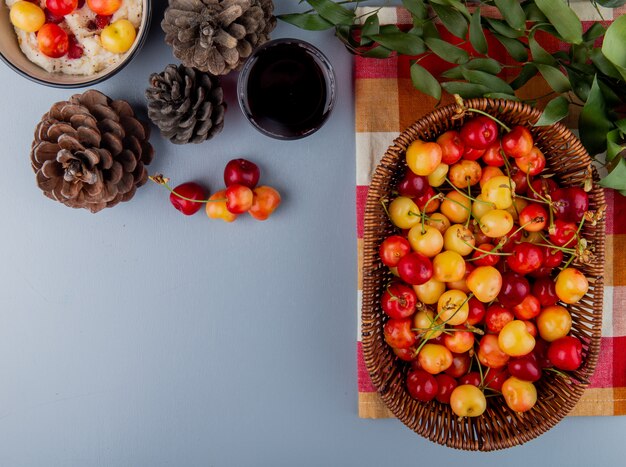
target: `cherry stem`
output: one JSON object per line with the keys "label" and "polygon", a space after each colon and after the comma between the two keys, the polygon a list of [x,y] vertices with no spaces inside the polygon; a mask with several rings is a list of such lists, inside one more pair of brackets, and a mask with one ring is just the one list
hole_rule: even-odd
{"label": "cherry stem", "polygon": [[480,114],[485,116],[491,119],[497,123],[508,132],[510,132],[511,128],[509,127],[501,121],[492,115],[484,111],[472,108],[467,108],[464,110],[471,112]]}
{"label": "cherry stem", "polygon": [[462,239],[461,239],[466,245],[471,247],[474,250],[483,253],[483,255],[479,257],[466,259],[466,261],[469,261],[481,259],[492,254],[498,256],[510,256],[514,253],[498,252],[494,249],[496,248],[495,246],[493,250],[489,251],[481,249]]}
{"label": "cherry stem", "polygon": [[[468,197],[471,201],[487,204],[493,205],[494,204],[488,201],[482,200],[481,200],[471,196],[468,196],[468,194],[462,191],[458,188],[446,177],[445,179],[450,185],[454,190],[463,195]],[[472,189],[471,188],[468,184],[468,189]]]}
{"label": "cherry stem", "polygon": [[190,202],[200,203],[205,204],[215,202],[226,202],[228,199],[219,199],[209,200],[211,199],[202,200],[192,199],[184,196],[178,193],[173,189],[170,186],[165,180],[164,178],[159,178],[159,176],[149,176],[149,179],[157,184],[165,187],[169,192],[173,194],[177,197]]}
{"label": "cherry stem", "polygon": [[386,204],[387,200],[382,198],[381,197],[380,202],[388,218],[391,219],[391,217]]}
{"label": "cherry stem", "polygon": [[440,193],[436,195],[427,200],[427,202],[426,202],[421,210],[421,217],[422,215],[421,224],[421,235],[425,234],[425,227],[426,211],[429,204],[435,199],[439,199],[441,198],[441,194]]}

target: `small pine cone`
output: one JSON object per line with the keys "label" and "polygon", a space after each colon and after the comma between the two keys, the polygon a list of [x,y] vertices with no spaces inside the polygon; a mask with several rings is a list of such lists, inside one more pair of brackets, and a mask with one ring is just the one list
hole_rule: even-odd
{"label": "small pine cone", "polygon": [[216,75],[223,75],[239,68],[256,47],[268,41],[270,32],[276,27],[276,20],[273,14],[274,6],[272,0],[169,0],[169,5],[165,12],[161,25],[166,35],[165,42],[173,47],[173,53],[185,66],[192,67]]}
{"label": "small pine cone", "polygon": [[149,140],[149,127],[138,120],[128,102],[120,100],[112,100],[98,91],[90,90],[82,94],[73,95],[69,100],[55,103],[43,117],[36,128],[30,155],[32,168],[36,174],[37,185],[47,197],[73,208],[85,208],[94,213],[132,198],[138,187],[146,183],[148,177],[146,167],[152,161],[154,152]]}
{"label": "small pine cone", "polygon": [[159,128],[163,136],[176,144],[199,143],[211,138],[223,130],[225,110],[227,106],[223,99],[223,91],[220,85],[219,78],[197,70],[183,66],[168,65],[162,73],[150,75],[150,87],[145,91],[148,102],[148,114],[153,123]]}

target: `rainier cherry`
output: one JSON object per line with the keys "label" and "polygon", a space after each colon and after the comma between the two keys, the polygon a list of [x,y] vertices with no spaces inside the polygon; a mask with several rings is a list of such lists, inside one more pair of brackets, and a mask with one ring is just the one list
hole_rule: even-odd
{"label": "rainier cherry", "polygon": [[482,415],[486,409],[487,405],[486,398],[481,389],[473,385],[463,384],[454,389],[450,397],[450,405],[453,412],[460,417],[476,417]]}
{"label": "rainier cherry", "polygon": [[43,10],[39,6],[27,1],[18,1],[11,6],[10,13],[10,22],[17,28],[29,32],[37,32],[46,22],[46,18]]}
{"label": "rainier cherry", "polygon": [[69,48],[69,41],[68,34],[61,28],[57,25],[52,23],[47,23],[42,26],[37,33],[37,39],[39,50],[45,55],[51,58],[59,58],[65,55]]}
{"label": "rainier cherry", "polygon": [[442,148],[436,143],[416,140],[407,148],[406,155],[406,161],[408,166],[416,175],[427,176],[432,173],[442,160]]}
{"label": "rainier cherry", "polygon": [[512,410],[519,413],[530,410],[536,403],[537,399],[537,392],[535,387],[532,382],[523,381],[513,376],[504,382],[502,389],[502,393],[505,399],[507,406]]}
{"label": "rainier cherry", "polygon": [[391,347],[405,349],[414,345],[417,341],[417,337],[412,330],[412,320],[409,318],[404,318],[402,319],[389,319],[384,326],[384,334],[385,340]]}
{"label": "rainier cherry", "polygon": [[266,220],[277,208],[281,202],[281,197],[278,191],[271,187],[267,186],[259,186],[254,188],[253,193],[254,193],[253,202],[248,212],[254,218],[261,221]]}
{"label": "rainier cherry", "polygon": [[97,14],[102,15],[111,15],[115,13],[121,6],[123,0],[87,0],[87,4],[92,11]]}
{"label": "rainier cherry", "polygon": [[571,314],[563,307],[558,305],[554,305],[545,308],[541,311],[536,320],[537,327],[541,338],[548,342],[551,342],[567,335],[571,329],[572,321]]}
{"label": "rainier cherry", "polygon": [[557,275],[555,288],[556,294],[561,301],[570,304],[578,303],[587,292],[589,285],[588,281],[582,272],[574,268],[565,268]]}
{"label": "rainier cherry", "polygon": [[514,357],[519,357],[529,354],[533,349],[535,345],[535,339],[529,332],[525,323],[520,320],[514,320],[505,325],[499,333],[498,336],[498,344],[501,350],[508,355]]}
{"label": "rainier cherry", "polygon": [[209,218],[217,219],[221,219],[224,221],[229,223],[235,221],[238,215],[231,212],[227,209],[226,200],[225,202],[226,193],[224,189],[213,194],[209,199],[210,202],[206,202],[206,213]]}
{"label": "rainier cherry", "polygon": [[253,204],[254,194],[252,190],[246,186],[234,184],[226,188],[225,192],[227,209],[234,214],[241,214],[249,210]]}

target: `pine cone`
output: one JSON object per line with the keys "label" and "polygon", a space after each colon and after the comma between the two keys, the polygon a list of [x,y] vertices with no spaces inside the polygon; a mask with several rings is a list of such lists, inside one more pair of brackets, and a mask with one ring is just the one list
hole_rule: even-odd
{"label": "pine cone", "polygon": [[161,134],[175,144],[200,143],[218,134],[223,128],[226,104],[223,100],[223,91],[220,85],[219,78],[184,66],[168,65],[162,73],[158,74],[154,73],[150,77],[150,86],[145,93],[148,100],[148,114],[153,123],[159,127]]}
{"label": "pine cone", "polygon": [[69,100],[55,103],[37,126],[30,154],[32,167],[36,174],[36,182],[45,195],[70,207],[88,209],[94,213],[132,198],[137,188],[147,182],[147,172],[145,168],[152,161],[154,152],[149,142],[149,128],[138,120],[128,102],[120,100],[112,100],[98,91],[90,90],[84,93],[72,96]]}
{"label": "pine cone", "polygon": [[165,42],[173,47],[174,54],[185,66],[192,67],[216,75],[222,75],[239,68],[245,59],[252,53],[253,49],[269,40],[269,33],[276,27],[276,21],[273,15],[273,0],[170,0],[161,25],[166,35]]}

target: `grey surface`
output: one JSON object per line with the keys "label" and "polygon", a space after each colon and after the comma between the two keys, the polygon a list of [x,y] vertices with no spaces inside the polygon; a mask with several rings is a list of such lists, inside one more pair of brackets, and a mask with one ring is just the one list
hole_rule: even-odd
{"label": "grey surface", "polygon": [[[213,141],[197,146],[175,147],[154,134],[157,157],[150,171],[166,173],[176,183],[194,179],[219,190],[224,163],[241,155],[260,163],[263,182],[276,186],[284,195],[284,205],[264,224],[245,217],[230,225],[208,219],[201,213],[187,219],[169,206],[165,191],[151,184],[141,189],[133,201],[95,215],[70,209],[44,198],[35,186],[27,155],[35,123],[53,102],[68,97],[70,92],[45,88],[24,80],[3,65],[0,69],[0,136],[2,143],[0,278],[0,467],[178,466],[463,465],[624,465],[626,418],[570,418],[528,445],[493,454],[466,453],[440,447],[419,437],[394,420],[358,420],[356,413],[355,339],[356,333],[356,280],[353,107],[350,57],[330,34],[309,34],[281,24],[273,37],[293,36],[311,40],[326,53],[335,66],[339,84],[337,108],[323,130],[301,142],[277,142],[255,132],[245,121],[234,100],[234,76],[227,83],[230,106],[225,131]],[[150,72],[161,70],[172,59],[156,20],[144,51],[127,69],[97,89],[143,106],[143,92]],[[296,4],[286,0],[276,2],[278,12]]]}

